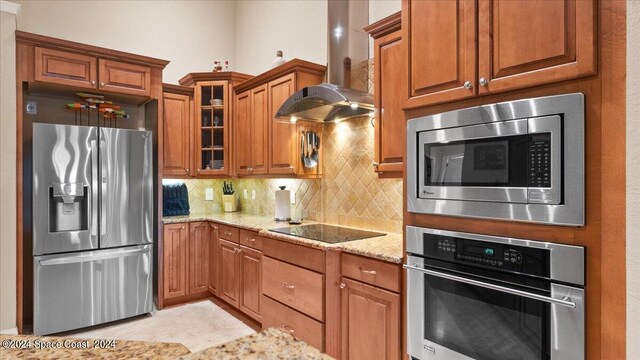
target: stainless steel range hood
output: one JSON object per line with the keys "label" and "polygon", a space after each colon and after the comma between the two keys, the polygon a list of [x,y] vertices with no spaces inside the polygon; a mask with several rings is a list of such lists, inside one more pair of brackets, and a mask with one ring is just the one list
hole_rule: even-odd
{"label": "stainless steel range hood", "polygon": [[328,0],[328,83],[306,87],[296,92],[284,102],[276,114],[277,120],[294,122],[298,119],[320,122],[337,122],[354,117],[374,114],[373,97],[367,92],[350,88],[350,64],[360,64],[368,59],[368,36],[363,29],[368,23],[368,1]]}

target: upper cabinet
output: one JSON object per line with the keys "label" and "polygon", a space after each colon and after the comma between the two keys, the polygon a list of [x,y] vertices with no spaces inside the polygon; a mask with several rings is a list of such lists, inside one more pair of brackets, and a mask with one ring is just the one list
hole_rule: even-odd
{"label": "upper cabinet", "polygon": [[208,72],[204,73],[190,73],[179,81],[181,85],[194,87],[194,93],[193,100],[194,104],[191,130],[192,134],[192,167],[189,175],[201,178],[216,177],[227,177],[233,174],[233,157],[231,139],[234,123],[233,119],[234,103],[232,94],[234,86],[252,77],[251,76],[233,72]]}
{"label": "upper cabinet", "polygon": [[594,74],[596,70],[595,7],[595,0],[553,0],[540,2],[525,0],[455,0],[427,1],[403,0],[402,31],[406,51],[405,62],[405,78],[408,82],[404,105],[405,109],[414,108],[486,94],[545,84]]}
{"label": "upper cabinet", "polygon": [[236,160],[236,173],[240,176],[267,175],[297,177],[321,177],[321,168],[322,152],[318,149],[318,165],[312,168],[305,168],[302,159],[302,154],[307,152],[310,154],[316,141],[309,143],[303,134],[312,130],[319,135],[317,144],[321,143],[321,126],[306,124],[302,121],[295,123],[276,121],[275,114],[283,103],[296,91],[305,87],[321,83],[327,67],[298,59],[294,59],[282,65],[257,76],[237,86],[235,99],[236,109],[234,118],[238,126],[234,131],[234,149]]}
{"label": "upper cabinet", "polygon": [[150,81],[151,75],[149,67],[142,66],[111,60],[98,59],[99,77],[99,89],[106,91],[148,96],[150,89]]}
{"label": "upper cabinet", "polygon": [[192,166],[192,154],[191,131],[193,99],[193,88],[167,84],[163,84],[163,165],[162,172],[163,176],[174,177],[190,177]]}
{"label": "upper cabinet", "polygon": [[479,90],[481,94],[508,90],[532,86],[594,74],[596,70],[595,3],[590,0],[556,0],[552,1],[506,0],[479,0],[478,27],[479,41],[478,45],[479,55]]}
{"label": "upper cabinet", "polygon": [[404,134],[406,130],[406,123],[403,108],[404,93],[397,90],[405,88],[405,82],[403,70],[404,62],[400,22],[401,16],[399,12],[366,27],[365,29],[374,40],[374,100],[376,111],[375,115],[374,160],[375,158],[374,169],[380,176],[391,177],[402,177],[402,173],[404,161]]}

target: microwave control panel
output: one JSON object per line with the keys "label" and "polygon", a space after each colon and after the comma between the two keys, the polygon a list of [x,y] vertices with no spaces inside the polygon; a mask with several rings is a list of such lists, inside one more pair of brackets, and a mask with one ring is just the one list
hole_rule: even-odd
{"label": "microwave control panel", "polygon": [[528,164],[528,187],[539,187],[546,188],[551,187],[551,133],[545,133],[543,134],[531,134],[529,141]]}

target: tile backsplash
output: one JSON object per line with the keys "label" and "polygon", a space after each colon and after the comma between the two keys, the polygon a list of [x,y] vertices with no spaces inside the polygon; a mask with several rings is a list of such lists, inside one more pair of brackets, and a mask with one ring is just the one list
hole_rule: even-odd
{"label": "tile backsplash", "polygon": [[[239,200],[239,211],[252,214],[275,215],[275,190],[283,184],[295,194],[295,203],[292,207],[292,216],[295,210],[304,211],[306,218],[327,223],[398,233],[402,233],[402,197],[403,185],[401,179],[379,179],[373,170],[374,142],[374,129],[368,116],[342,122],[326,124],[323,129],[323,179],[233,179],[232,182]],[[220,211],[223,180],[213,179],[190,179],[184,180],[189,190],[189,199],[192,214],[210,211]],[[373,77],[373,60],[356,65],[357,70],[352,73],[352,82],[372,93]],[[214,201],[205,201],[205,190],[208,186],[214,189]],[[252,199],[253,189],[257,195]],[[247,199],[243,196],[247,189]]]}

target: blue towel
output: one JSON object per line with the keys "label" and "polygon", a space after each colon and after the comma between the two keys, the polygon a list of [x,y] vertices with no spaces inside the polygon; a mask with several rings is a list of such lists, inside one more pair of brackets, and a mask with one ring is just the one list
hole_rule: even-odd
{"label": "blue towel", "polygon": [[163,184],[163,216],[168,216],[189,215],[190,211],[187,186],[183,183],[179,183],[175,184]]}

